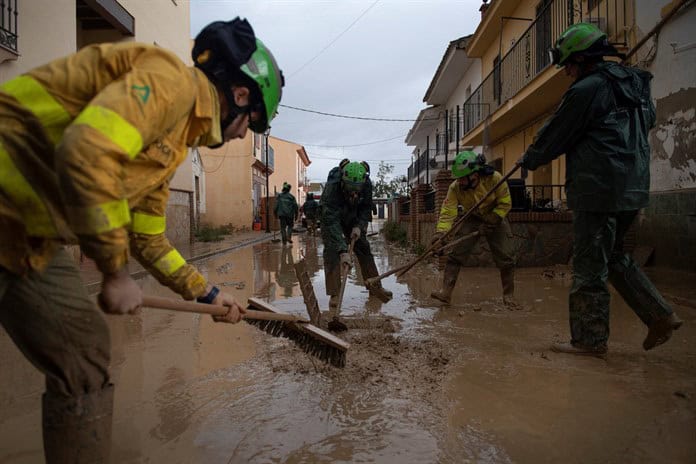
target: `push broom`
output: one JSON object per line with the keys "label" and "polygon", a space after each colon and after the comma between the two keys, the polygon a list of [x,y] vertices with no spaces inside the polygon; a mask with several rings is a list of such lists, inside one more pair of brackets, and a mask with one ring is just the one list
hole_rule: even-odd
{"label": "push broom", "polygon": [[[315,326],[309,324],[307,320],[291,314],[283,313],[271,305],[257,298],[249,298],[244,320],[275,337],[283,337],[288,338],[307,353],[327,363],[340,368],[345,367],[346,361],[346,353],[351,344]],[[227,306],[200,303],[163,297],[149,296],[143,296],[143,306],[159,309],[223,316],[228,312]]]}
{"label": "push broom", "polygon": [[387,277],[396,273],[398,278],[402,276],[420,262],[432,254],[440,252],[445,248],[450,248],[464,240],[475,236],[477,232],[472,233],[460,238],[453,242],[446,244],[445,240],[456,233],[464,223],[465,220],[492,194],[516,172],[520,168],[520,164],[515,164],[515,166],[503,177],[478,201],[463,215],[455,222],[450,230],[446,232],[436,241],[429,246],[423,253],[413,260],[403,266],[386,272],[378,276],[367,279],[365,284],[372,286]]}

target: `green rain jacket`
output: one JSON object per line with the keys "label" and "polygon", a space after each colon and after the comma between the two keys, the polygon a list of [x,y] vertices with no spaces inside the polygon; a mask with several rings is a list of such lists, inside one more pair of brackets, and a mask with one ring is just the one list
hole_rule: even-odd
{"label": "green rain jacket", "polygon": [[372,218],[372,184],[368,176],[360,194],[357,205],[350,204],[344,195],[341,185],[341,168],[335,167],[329,173],[326,185],[321,197],[322,206],[321,223],[322,236],[325,248],[336,250],[343,253],[348,250],[343,231],[350,231],[353,227],[358,226],[364,231]]}
{"label": "green rain jacket", "polygon": [[318,202],[314,199],[307,199],[303,205],[302,209],[307,219],[316,219],[319,211],[320,206]]}
{"label": "green rain jacket", "polygon": [[646,206],[648,202],[650,148],[648,142],[648,133],[655,123],[655,109],[650,96],[650,82],[652,75],[648,72],[614,63],[602,62],[594,71],[576,80],[566,92],[556,112],[539,131],[533,143],[526,151],[523,166],[531,170],[548,163],[562,154],[566,153],[566,190],[569,208],[576,211],[607,212],[636,210]]}
{"label": "green rain jacket", "polygon": [[298,205],[294,197],[291,193],[287,192],[282,192],[278,195],[274,210],[276,217],[281,217],[296,218],[298,214]]}

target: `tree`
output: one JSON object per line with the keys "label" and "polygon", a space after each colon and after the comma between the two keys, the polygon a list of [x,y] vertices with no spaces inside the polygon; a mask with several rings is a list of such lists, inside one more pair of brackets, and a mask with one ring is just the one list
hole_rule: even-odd
{"label": "tree", "polygon": [[394,178],[393,173],[395,165],[380,161],[377,173],[373,183],[373,197],[378,198],[388,198],[393,196],[396,194],[402,195],[406,194],[406,186],[400,178]]}

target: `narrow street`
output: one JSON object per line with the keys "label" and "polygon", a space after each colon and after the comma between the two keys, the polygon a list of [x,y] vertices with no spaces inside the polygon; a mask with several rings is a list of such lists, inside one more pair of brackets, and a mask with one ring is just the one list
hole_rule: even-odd
{"label": "narrow street", "polygon": [[[685,323],[668,344],[646,353],[640,346],[647,330],[617,295],[613,294],[610,351],[607,361],[549,353],[550,341],[568,338],[566,301],[571,278],[568,267],[520,269],[516,278],[517,297],[525,309],[512,312],[501,305],[498,272],[493,268],[468,268],[460,275],[452,307],[440,307],[428,294],[441,283],[436,266],[431,262],[415,268],[404,279],[386,278],[384,285],[394,292],[394,299],[385,305],[369,297],[354,269],[347,287],[343,313],[356,327],[341,335],[352,344],[345,369],[335,369],[309,357],[285,339],[273,338],[244,323],[236,325],[215,324],[210,317],[148,309],[135,316],[109,317],[113,344],[112,371],[116,392],[112,458],[114,463],[485,463],[542,462],[589,463],[636,463],[693,462],[696,447],[696,275],[673,272],[650,273],[656,284],[668,297]],[[270,241],[221,254],[196,263],[213,282],[242,301],[257,295],[289,313],[306,314],[292,263],[305,257],[321,309],[327,309],[321,254],[321,240],[297,234],[292,249]],[[39,408],[44,380],[0,331],[0,463],[43,463]],[[380,273],[404,262],[412,256],[385,243],[380,235],[370,238]],[[147,294],[175,296],[149,276],[139,281]]]}

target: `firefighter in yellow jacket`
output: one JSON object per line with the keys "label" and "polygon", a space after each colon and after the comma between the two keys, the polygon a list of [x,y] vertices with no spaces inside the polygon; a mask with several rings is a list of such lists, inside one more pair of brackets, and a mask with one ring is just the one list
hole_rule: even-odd
{"label": "firefighter in yellow jacket", "polygon": [[187,146],[217,146],[230,139],[244,137],[248,128],[263,133],[276,112],[284,80],[274,58],[245,20],[210,23],[196,38],[192,55],[196,67],[188,67],[173,54],[156,46],[134,43],[93,45],[0,84],[0,322],[26,357],[47,377],[42,409],[44,448],[47,462],[94,463],[108,461],[114,388],[109,381],[110,339],[105,319],[88,297],[75,264],[62,245],[77,242],[104,275],[98,302],[104,312],[112,314],[132,313],[142,305],[142,292],[127,272],[128,251],[162,283],[187,299],[226,305],[230,311],[218,321],[237,323],[244,311],[232,296],[214,287],[171,246],[165,236],[165,212],[170,178],[187,156]]}
{"label": "firefighter in yellow jacket", "polygon": [[[448,255],[444,273],[442,289],[431,293],[432,297],[445,303],[450,303],[452,293],[461,267],[480,237],[486,237],[496,265],[500,271],[503,293],[503,300],[506,305],[516,309],[521,308],[514,300],[514,253],[511,229],[506,217],[511,208],[511,198],[507,184],[503,183],[493,194],[488,197],[464,223],[456,236],[462,236],[478,231],[479,235],[471,238],[454,247]],[[470,151],[463,151],[457,155],[452,167],[452,173],[455,178],[449,188],[441,209],[433,240],[434,242],[451,229],[458,213],[459,204],[466,212],[499,182],[503,176],[485,163],[485,158]]]}

